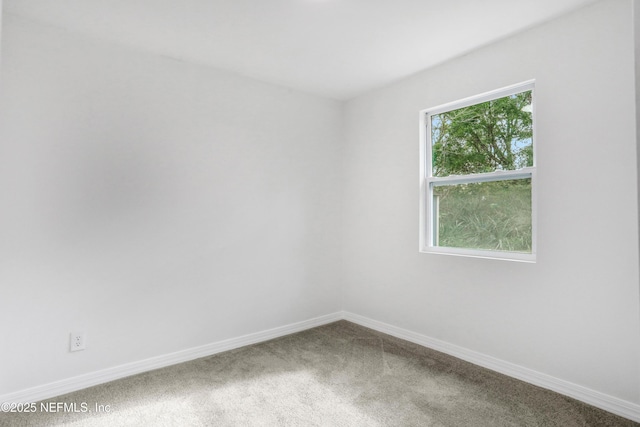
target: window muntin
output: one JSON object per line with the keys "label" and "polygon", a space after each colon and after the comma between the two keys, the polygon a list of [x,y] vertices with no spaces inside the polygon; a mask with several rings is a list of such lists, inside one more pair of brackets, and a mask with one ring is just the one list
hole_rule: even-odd
{"label": "window muntin", "polygon": [[420,251],[530,261],[535,260],[535,203],[534,112],[533,82],[527,82],[421,112],[422,133],[421,142],[421,228]]}

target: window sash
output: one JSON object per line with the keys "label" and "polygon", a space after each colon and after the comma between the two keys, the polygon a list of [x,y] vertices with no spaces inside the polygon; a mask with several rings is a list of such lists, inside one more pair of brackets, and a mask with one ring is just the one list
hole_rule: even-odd
{"label": "window sash", "polygon": [[[536,253],[536,220],[537,216],[535,198],[535,167],[512,171],[501,171],[494,173],[477,174],[462,176],[436,177],[425,181],[424,198],[426,215],[421,222],[423,227],[422,232],[421,252],[429,252],[474,257],[534,262]],[[437,234],[436,213],[437,206],[433,203],[434,198],[433,192],[435,186],[455,185],[488,182],[511,181],[520,179],[531,179],[531,188],[532,198],[531,202],[532,240],[531,252],[504,251],[469,248],[459,248],[435,245],[435,239]]]}

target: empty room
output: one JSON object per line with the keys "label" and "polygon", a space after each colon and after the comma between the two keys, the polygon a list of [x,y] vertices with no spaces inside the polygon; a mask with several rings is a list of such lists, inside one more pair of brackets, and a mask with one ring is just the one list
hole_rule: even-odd
{"label": "empty room", "polygon": [[640,426],[640,237],[639,233],[640,11],[636,0],[108,0],[0,0],[0,426]]}

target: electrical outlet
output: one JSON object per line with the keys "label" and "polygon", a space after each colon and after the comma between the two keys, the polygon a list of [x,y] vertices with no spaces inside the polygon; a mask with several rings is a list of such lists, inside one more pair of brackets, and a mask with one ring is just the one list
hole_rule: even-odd
{"label": "electrical outlet", "polygon": [[70,335],[70,351],[72,352],[76,351],[85,350],[86,346],[86,332],[72,332]]}

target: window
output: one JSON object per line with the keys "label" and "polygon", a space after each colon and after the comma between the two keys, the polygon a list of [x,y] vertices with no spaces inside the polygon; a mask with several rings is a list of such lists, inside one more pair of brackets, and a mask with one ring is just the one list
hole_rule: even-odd
{"label": "window", "polygon": [[536,250],[535,191],[534,84],[532,81],[421,111],[421,195],[420,218],[420,251],[426,252],[528,261],[534,261]]}

